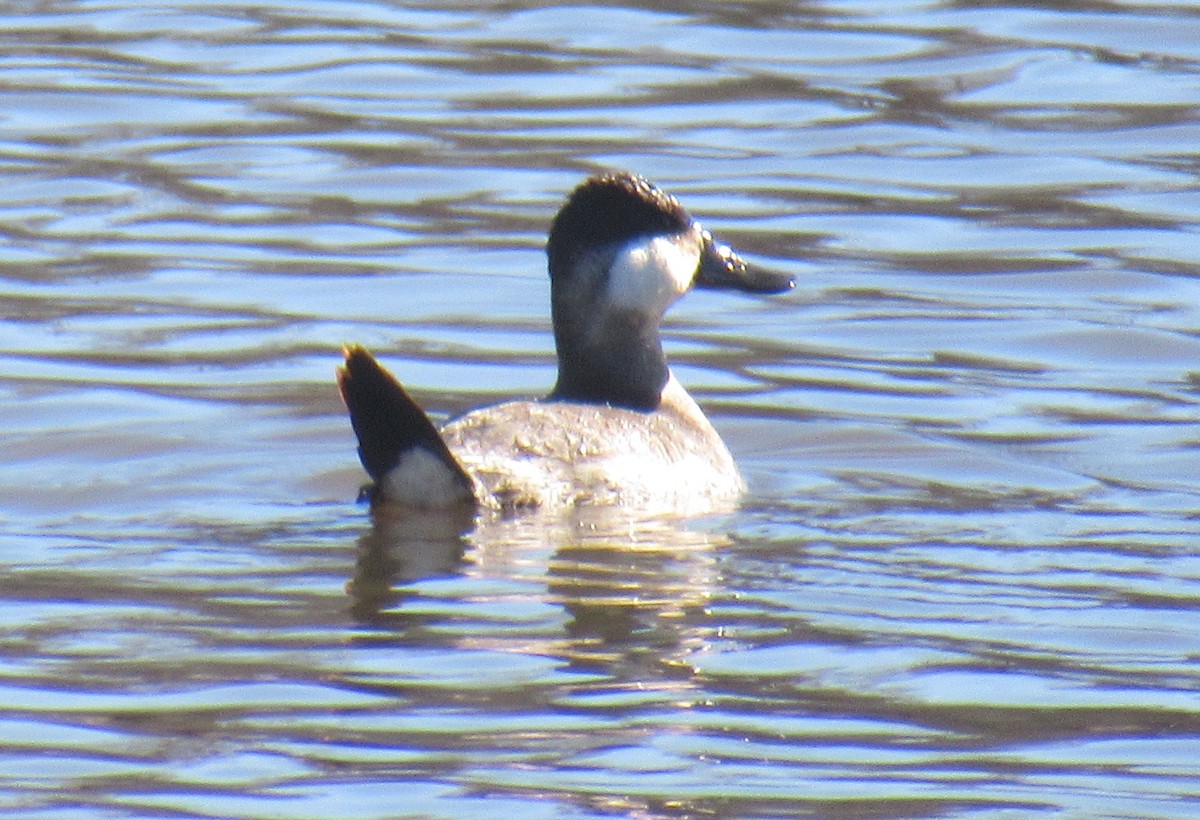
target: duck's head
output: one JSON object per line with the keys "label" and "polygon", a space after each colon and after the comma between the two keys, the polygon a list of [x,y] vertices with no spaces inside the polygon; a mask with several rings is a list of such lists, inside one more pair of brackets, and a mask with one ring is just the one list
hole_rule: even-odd
{"label": "duck's head", "polygon": [[554,219],[547,247],[552,286],[556,295],[574,299],[586,293],[593,303],[606,302],[659,315],[692,286],[726,288],[765,293],[783,292],[793,286],[792,276],[747,265],[732,248],[720,242],[691,217],[677,200],[641,177],[623,172],[592,177],[576,188]]}
{"label": "duck's head", "polygon": [[735,251],[715,238],[687,213],[679,201],[636,174],[614,173],[592,177],[576,188],[554,219],[547,246],[551,284],[553,321],[559,358],[559,381],[555,396],[647,409],[654,407],[668,373],[658,337],[658,326],[666,309],[694,286],[777,294],[794,286],[791,276],[747,265]]}

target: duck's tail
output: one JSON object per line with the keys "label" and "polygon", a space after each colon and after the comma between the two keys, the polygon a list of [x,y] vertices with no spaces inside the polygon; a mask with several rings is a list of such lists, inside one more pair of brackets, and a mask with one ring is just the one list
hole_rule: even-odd
{"label": "duck's tail", "polygon": [[474,496],[472,481],[454,457],[429,418],[394,377],[383,368],[367,350],[357,344],[344,348],[345,363],[338,371],[338,385],[359,443],[358,451],[362,464],[375,483],[369,494],[373,501],[393,501],[419,507],[441,507],[472,500]]}

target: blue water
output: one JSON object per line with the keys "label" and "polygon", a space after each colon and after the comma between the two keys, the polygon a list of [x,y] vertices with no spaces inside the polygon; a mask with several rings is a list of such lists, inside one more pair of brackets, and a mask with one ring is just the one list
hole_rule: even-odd
{"label": "blue water", "polygon": [[[295,2],[213,6],[111,2],[15,5],[4,11],[0,133],[0,625],[0,815],[25,818],[1025,816],[1183,817],[1200,814],[1200,548],[1200,216],[1195,149],[1200,136],[1200,15],[1191,4],[715,3],[579,6]],[[555,375],[542,244],[553,212],[584,175],[608,167],[639,171],[678,195],[702,222],[758,262],[795,273],[797,290],[777,299],[696,292],[670,313],[665,337],[674,368],[726,438],[752,486],[738,512],[691,521],[607,517],[486,522],[460,540],[439,521],[399,525],[354,503],[363,476],[332,377],[345,341],[369,345],[438,419],[484,402],[545,392]]]}

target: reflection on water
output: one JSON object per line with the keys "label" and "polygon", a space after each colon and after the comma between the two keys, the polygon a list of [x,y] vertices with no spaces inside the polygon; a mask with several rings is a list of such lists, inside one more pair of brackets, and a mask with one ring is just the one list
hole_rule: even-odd
{"label": "reflection on water", "polygon": [[[542,603],[565,616],[562,632],[549,641],[516,639],[508,651],[542,653],[567,660],[571,666],[585,665],[591,656],[604,665],[614,660],[607,652],[625,647],[640,654],[650,651],[653,664],[671,663],[697,650],[700,638],[689,614],[701,613],[715,590],[713,575],[717,551],[729,545],[728,538],[696,529],[676,520],[633,516],[621,510],[587,509],[572,511],[570,518],[538,516],[485,517],[475,521],[460,513],[428,514],[381,507],[374,512],[372,529],[360,539],[354,579],[347,588],[354,602],[351,612],[360,623],[385,631],[391,641],[415,626],[429,627],[431,619],[422,606],[419,581],[459,577],[481,581],[522,578],[544,589]],[[471,634],[463,637],[466,646],[495,641]],[[415,617],[408,609],[423,610]]]}
{"label": "reflection on water", "polygon": [[[803,814],[886,817],[1051,812],[1085,816],[1178,817],[1200,814],[1195,614],[1200,610],[1200,343],[1197,142],[1200,18],[1191,4],[705,3],[584,6],[338,3],[150,5],[28,3],[5,17],[0,210],[0,620],[0,814],[17,817],[772,816]],[[742,510],[689,522],[609,517],[472,521],[375,515],[353,501],[361,475],[332,377],[343,341],[366,343],[438,414],[545,391],[554,378],[542,243],[560,198],[590,170],[636,169],[678,194],[700,219],[759,262],[797,274],[797,292],[773,301],[696,292],[670,313],[665,340],[677,374],[710,413],[753,485]]]}

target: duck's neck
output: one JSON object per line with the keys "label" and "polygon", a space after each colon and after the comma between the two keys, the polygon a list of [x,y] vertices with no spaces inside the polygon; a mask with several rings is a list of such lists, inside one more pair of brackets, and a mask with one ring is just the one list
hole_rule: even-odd
{"label": "duck's neck", "polygon": [[549,399],[602,404],[644,411],[657,409],[670,374],[659,336],[658,322],[636,312],[619,312],[604,317],[598,323],[595,317],[587,317],[587,321],[561,324],[556,320],[556,343],[558,358],[558,381]]}

